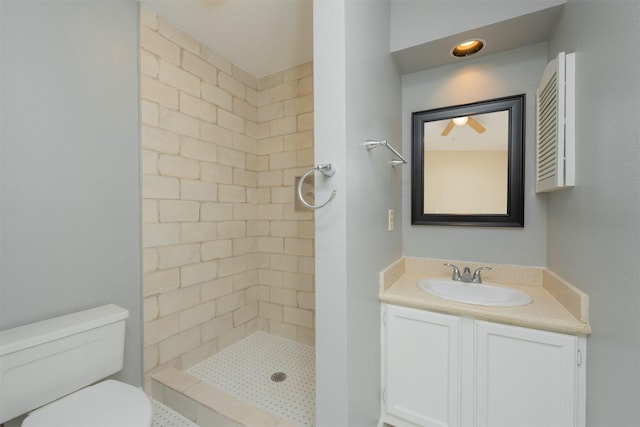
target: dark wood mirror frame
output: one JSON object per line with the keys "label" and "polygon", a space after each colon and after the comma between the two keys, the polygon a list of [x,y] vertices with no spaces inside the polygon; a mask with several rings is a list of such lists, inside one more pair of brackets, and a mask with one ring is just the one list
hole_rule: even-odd
{"label": "dark wood mirror frame", "polygon": [[[412,225],[418,225],[477,226],[492,227],[524,227],[524,147],[525,113],[525,94],[489,100],[468,104],[415,112],[412,115]],[[437,214],[424,212],[424,164],[424,135],[425,123],[435,121],[451,119],[456,117],[490,113],[505,110],[509,112],[508,128],[508,173],[507,206],[506,214]]]}

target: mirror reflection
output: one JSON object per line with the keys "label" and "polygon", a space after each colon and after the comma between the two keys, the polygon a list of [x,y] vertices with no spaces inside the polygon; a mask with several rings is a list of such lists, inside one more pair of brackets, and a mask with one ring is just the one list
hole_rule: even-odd
{"label": "mirror reflection", "polygon": [[507,214],[508,166],[508,110],[490,113],[466,116],[424,123],[424,213],[481,214]]}
{"label": "mirror reflection", "polygon": [[524,223],[524,135],[524,94],[509,97],[483,101],[475,103],[423,111],[413,113],[412,184],[412,224],[427,225],[457,225],[523,227]]}

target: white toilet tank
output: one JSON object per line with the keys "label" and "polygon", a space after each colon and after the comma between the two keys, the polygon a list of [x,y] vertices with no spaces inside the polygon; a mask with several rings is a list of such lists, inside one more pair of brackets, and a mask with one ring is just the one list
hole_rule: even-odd
{"label": "white toilet tank", "polygon": [[111,304],[6,330],[0,332],[0,423],[7,421],[120,371],[123,367],[125,327],[125,322],[129,315],[127,310]]}

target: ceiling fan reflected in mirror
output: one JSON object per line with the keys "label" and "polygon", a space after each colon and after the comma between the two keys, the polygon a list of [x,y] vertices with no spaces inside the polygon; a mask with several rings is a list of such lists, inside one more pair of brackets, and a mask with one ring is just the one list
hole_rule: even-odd
{"label": "ceiling fan reflected in mirror", "polygon": [[486,129],[476,120],[472,117],[468,116],[464,116],[460,117],[457,117],[450,120],[449,121],[440,136],[447,136],[454,127],[455,126],[461,126],[468,125],[478,133],[483,133]]}

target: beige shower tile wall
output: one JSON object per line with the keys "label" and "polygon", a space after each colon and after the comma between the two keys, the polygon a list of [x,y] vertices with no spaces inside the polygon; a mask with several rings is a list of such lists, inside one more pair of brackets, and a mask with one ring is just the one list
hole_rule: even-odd
{"label": "beige shower tile wall", "polygon": [[313,89],[312,64],[306,64],[260,79],[256,79],[150,11],[142,7],[141,20],[141,82],[144,303],[144,340],[145,372],[166,366],[184,369],[259,329],[309,344],[314,343],[314,226],[312,213],[294,211],[294,180],[313,164]]}
{"label": "beige shower tile wall", "polygon": [[259,316],[268,323],[268,330],[272,333],[307,344],[314,345],[314,308],[315,304],[314,281],[314,230],[313,213],[307,210],[301,212],[295,210],[295,179],[313,165],[313,87],[312,64],[308,63],[258,80],[258,116],[261,132],[258,148],[257,162],[261,165],[258,172],[258,217],[256,227],[263,231],[258,238],[258,252],[264,257],[265,265],[259,271],[259,283],[265,287],[265,297],[259,301]]}

